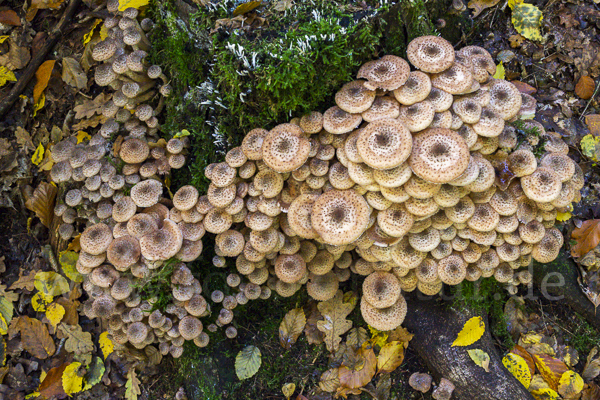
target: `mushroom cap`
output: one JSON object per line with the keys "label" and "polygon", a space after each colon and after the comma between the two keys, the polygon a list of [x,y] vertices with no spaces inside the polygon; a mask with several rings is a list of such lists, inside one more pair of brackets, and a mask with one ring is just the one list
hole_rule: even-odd
{"label": "mushroom cap", "polygon": [[357,78],[368,80],[365,84],[366,87],[373,90],[378,89],[391,90],[395,90],[405,83],[409,76],[410,70],[409,64],[403,59],[399,57],[391,55],[386,55],[380,59],[365,63],[358,71]]}
{"label": "mushroom cap", "polygon": [[195,260],[201,255],[203,248],[203,244],[201,240],[193,241],[188,240],[184,239],[182,242],[182,245],[180,249],[175,255],[176,258],[184,262],[190,262]]}
{"label": "mushroom cap", "polygon": [[412,152],[408,160],[408,162],[413,172],[424,180],[435,183],[445,183],[457,178],[467,169],[469,162],[469,150],[463,138],[455,132],[451,130],[442,128],[431,128],[415,136],[413,140]]}
{"label": "mushroom cap", "polygon": [[130,195],[131,198],[138,207],[150,207],[158,203],[163,191],[162,183],[156,180],[152,179],[147,179],[149,180],[142,181],[136,184],[131,188]]}
{"label": "mushroom cap", "polygon": [[107,258],[111,264],[120,269],[126,269],[138,261],[141,254],[139,242],[135,237],[127,235],[126,236],[122,236],[113,240],[107,250]]}
{"label": "mushroom cap", "polygon": [[[206,176],[210,179],[213,184],[218,187],[223,187],[228,186],[233,183],[236,176],[236,169],[231,167],[227,163],[223,162],[221,163],[211,164],[206,168],[205,172]],[[209,169],[210,165],[212,167]],[[207,172],[210,171],[210,174]]]}
{"label": "mushroom cap", "polygon": [[323,129],[330,133],[338,135],[350,132],[358,127],[362,121],[362,117],[361,114],[352,114],[347,112],[336,106],[334,106],[325,111],[323,115]]}
{"label": "mushroom cap", "polygon": [[432,104],[436,113],[441,113],[450,109],[454,100],[453,96],[449,93],[437,88],[432,87],[426,99],[428,101]]}
{"label": "mushroom cap", "polygon": [[380,119],[390,118],[394,119],[399,116],[399,109],[400,105],[395,99],[389,96],[380,96],[375,98],[375,99],[369,108],[361,114],[364,121],[371,122]]}
{"label": "mushroom cap", "polygon": [[300,119],[299,127],[306,133],[311,134],[319,133],[323,127],[323,115],[319,112],[314,111],[304,115]]}
{"label": "mushroom cap", "polygon": [[266,169],[256,174],[253,181],[256,189],[260,190],[265,198],[272,198],[276,197],[280,193],[283,188],[285,182],[281,174],[270,169]]}
{"label": "mushroom cap", "polygon": [[480,232],[488,232],[494,230],[497,226],[499,222],[500,215],[496,211],[489,203],[483,203],[481,204],[475,204],[475,209],[472,215],[467,222],[467,225],[471,228]]}
{"label": "mushroom cap", "polygon": [[429,228],[417,233],[413,233],[408,236],[408,240],[411,246],[416,250],[422,252],[428,252],[436,248],[439,244],[441,240],[438,229],[433,228]]}
{"label": "mushroom cap", "polygon": [[334,272],[328,272],[327,274],[321,275],[310,274],[309,280],[306,284],[307,293],[308,293],[310,297],[318,301],[326,301],[334,297],[338,290],[339,286],[338,278]]}
{"label": "mushroom cap", "polygon": [[364,86],[364,81],[358,80],[346,83],[335,95],[335,102],[340,109],[349,113],[361,113],[369,108],[372,104],[376,96],[375,91],[369,89]]}
{"label": "mushroom cap", "polygon": [[241,146],[242,150],[249,160],[258,160],[262,159],[262,147],[264,139],[268,133],[268,131],[264,129],[260,128],[256,128],[247,133],[242,142]]}
{"label": "mushroom cap", "polygon": [[543,224],[535,219],[534,219],[527,223],[523,223],[519,224],[518,230],[520,238],[526,243],[535,244],[542,240],[546,233],[546,229],[544,228]]}
{"label": "mushroom cap", "polygon": [[203,327],[202,322],[197,318],[193,316],[188,315],[179,321],[178,326],[178,330],[181,336],[186,340],[193,340],[201,334]]}
{"label": "mushroom cap", "polygon": [[245,245],[245,241],[244,237],[240,232],[233,230],[227,230],[227,231],[220,233],[216,236],[215,242],[218,247],[223,255],[227,257],[235,257],[242,253]]}
{"label": "mushroom cap", "polygon": [[399,88],[393,91],[394,96],[399,103],[405,105],[411,105],[426,99],[430,93],[431,89],[431,81],[428,75],[419,71],[411,72],[407,81]]}
{"label": "mushroom cap", "polygon": [[387,209],[382,211],[377,214],[377,223],[381,230],[387,234],[394,237],[402,237],[408,233],[412,227],[414,222],[414,217],[408,212],[402,204],[394,204]]}
{"label": "mushroom cap", "polygon": [[262,145],[262,157],[265,163],[272,169],[278,172],[290,172],[298,168],[307,161],[310,150],[310,141],[304,137],[302,129],[296,125],[290,124],[280,124],[273,128],[264,138]]}
{"label": "mushroom cap", "polygon": [[97,298],[93,301],[92,306],[93,313],[98,317],[102,318],[107,319],[112,316],[115,312],[116,307],[116,303],[114,299],[107,295],[105,295]]}
{"label": "mushroom cap", "polygon": [[274,267],[275,269],[275,273],[282,282],[289,283],[296,283],[306,274],[306,264],[302,257],[298,254],[287,255],[283,254],[277,257]]}
{"label": "mushroom cap", "polygon": [[491,96],[488,107],[504,120],[509,120],[518,114],[522,104],[522,99],[521,94],[517,88],[511,83],[505,80],[494,79],[489,90]]}
{"label": "mushroom cap", "polygon": [[407,162],[393,168],[382,170],[373,170],[373,179],[382,187],[393,188],[397,188],[401,186],[410,179],[412,175],[412,171]]}
{"label": "mushroom cap", "polygon": [[366,164],[375,169],[384,170],[400,166],[410,155],[412,148],[412,138],[410,132],[403,124],[396,120],[390,119],[382,119],[370,123],[360,132],[356,144],[360,156]]}
{"label": "mushroom cap", "polygon": [[113,56],[117,49],[116,42],[109,38],[107,38],[100,42],[95,45],[92,51],[92,58],[96,61],[103,61],[107,60]]}
{"label": "mushroom cap", "polygon": [[146,339],[148,335],[149,331],[148,327],[145,323],[141,322],[134,322],[129,325],[127,329],[127,336],[129,341],[133,344],[139,344],[143,343]]}
{"label": "mushroom cap", "polygon": [[287,220],[292,230],[299,236],[306,239],[316,239],[319,235],[312,226],[311,219],[312,208],[315,202],[319,198],[319,194],[302,194],[295,198],[288,209]]}
{"label": "mushroom cap", "polygon": [[561,179],[552,169],[541,167],[530,175],[521,178],[521,185],[524,192],[528,198],[537,202],[544,203],[555,200],[559,195],[561,191]]}
{"label": "mushroom cap", "polygon": [[466,92],[470,89],[474,81],[473,77],[469,69],[460,64],[453,64],[452,66],[441,73],[437,74],[432,77],[432,86],[454,95]]}
{"label": "mushroom cap", "polygon": [[168,219],[164,219],[162,228],[150,234],[143,237],[139,240],[142,255],[147,259],[153,261],[162,260],[166,260],[176,255],[179,251],[183,243],[183,236],[176,223]]}
{"label": "mushroom cap", "polygon": [[431,388],[432,378],[431,376],[425,373],[415,373],[410,376],[409,380],[409,384],[413,389],[418,391],[424,393],[428,392]]}
{"label": "mushroom cap", "polygon": [[407,56],[411,64],[422,71],[429,73],[439,73],[448,69],[453,65],[455,58],[455,53],[452,44],[443,38],[435,36],[422,36],[414,39],[408,44],[407,51]]}
{"label": "mushroom cap", "polygon": [[445,378],[441,378],[440,382],[437,388],[433,391],[432,396],[435,400],[450,400],[452,396],[452,393],[455,387],[450,381]]}
{"label": "mushroom cap", "polygon": [[323,239],[327,244],[340,245],[349,244],[358,238],[366,229],[368,225],[370,212],[369,207],[364,198],[352,190],[330,190],[317,198],[312,207],[311,222],[313,228]]}
{"label": "mushroom cap", "polygon": [[401,293],[400,285],[395,275],[389,272],[377,271],[367,276],[363,282],[362,288],[363,290],[363,299],[367,301],[371,306],[378,308],[385,308],[393,306],[397,301]]}
{"label": "mushroom cap", "polygon": [[426,257],[427,253],[416,250],[411,246],[409,242],[407,237],[405,236],[399,243],[392,247],[392,258],[395,264],[405,268],[412,269],[417,267]]}
{"label": "mushroom cap", "polygon": [[147,142],[138,138],[131,138],[124,141],[121,146],[119,153],[120,158],[125,162],[129,164],[133,164],[140,163],[144,161],[149,157],[150,149]]}
{"label": "mushroom cap", "polygon": [[102,223],[98,223],[85,229],[80,238],[80,245],[82,250],[92,255],[99,255],[106,252],[106,251],[113,240],[112,230],[106,224]]}
{"label": "mushroom cap", "polygon": [[464,123],[469,124],[474,124],[478,122],[480,118],[482,112],[482,108],[478,102],[468,97],[463,97],[455,100],[452,106],[452,110],[461,118]]}
{"label": "mushroom cap", "polygon": [[540,166],[546,168],[553,170],[559,177],[562,182],[566,182],[570,180],[575,173],[575,164],[571,158],[564,154],[558,153],[549,153],[544,155],[540,161]]}
{"label": "mushroom cap", "polygon": [[390,307],[381,309],[373,307],[372,305],[367,302],[364,296],[361,300],[361,313],[365,321],[374,328],[381,331],[387,331],[392,330],[401,325],[405,318],[407,311],[407,306],[406,301],[401,294],[395,304]]}
{"label": "mushroom cap", "polygon": [[156,218],[150,214],[144,213],[136,214],[127,221],[127,230],[130,235],[138,239],[144,236],[157,230],[159,228],[157,218]]}
{"label": "mushroom cap", "polygon": [[438,274],[440,279],[445,283],[451,285],[456,285],[460,283],[465,279],[466,275],[466,271],[467,265],[465,261],[457,254],[453,254],[438,261]]}
{"label": "mushroom cap", "polygon": [[479,120],[474,123],[472,127],[475,132],[480,136],[487,137],[497,137],[503,132],[505,124],[504,125],[504,120],[493,111],[487,108],[483,108],[480,115]]}
{"label": "mushroom cap", "polygon": [[199,194],[196,188],[190,185],[187,185],[180,188],[173,196],[173,205],[178,209],[183,211],[188,210],[192,208],[196,205],[199,195]]}
{"label": "mushroom cap", "polygon": [[400,107],[400,111],[398,119],[400,121],[412,132],[417,132],[422,130],[431,125],[435,117],[435,111],[433,106],[429,101],[425,100],[408,106],[404,106]]}
{"label": "mushroom cap", "polygon": [[114,269],[111,265],[105,264],[101,266],[94,269],[90,275],[90,280],[93,284],[102,288],[107,288],[111,286],[120,276],[119,272]]}

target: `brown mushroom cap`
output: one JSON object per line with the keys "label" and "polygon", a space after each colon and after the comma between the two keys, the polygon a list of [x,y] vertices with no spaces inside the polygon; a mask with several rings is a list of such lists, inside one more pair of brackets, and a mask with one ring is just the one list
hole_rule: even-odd
{"label": "brown mushroom cap", "polygon": [[318,301],[326,301],[334,297],[338,290],[339,286],[338,278],[334,272],[329,272],[326,274],[320,275],[310,274],[309,280],[306,285],[307,292],[310,297]]}
{"label": "brown mushroom cap", "polygon": [[399,57],[391,55],[387,55],[378,60],[367,62],[358,70],[357,78],[367,80],[365,86],[372,90],[378,89],[391,90],[395,90],[405,83],[409,76],[410,70],[409,64],[403,59]]}
{"label": "brown mushroom cap", "polygon": [[106,252],[106,251],[113,240],[112,230],[104,223],[100,223],[91,226],[85,229],[80,238],[80,245],[82,250],[92,255],[99,255]]}
{"label": "brown mushroom cap", "polygon": [[301,117],[299,125],[301,129],[305,132],[309,134],[313,134],[318,133],[322,130],[323,126],[323,115],[319,112],[313,111]]}
{"label": "brown mushroom cap", "polygon": [[178,330],[181,336],[186,340],[193,340],[201,334],[203,327],[202,322],[197,318],[193,316],[188,315],[179,321],[178,326]]}
{"label": "brown mushroom cap", "polygon": [[400,121],[412,132],[417,132],[426,128],[432,124],[435,116],[434,106],[429,101],[425,100],[408,106],[404,106],[400,107],[400,111],[398,119]]}
{"label": "brown mushroom cap", "polygon": [[138,261],[141,254],[139,242],[135,237],[127,235],[113,240],[107,250],[107,258],[115,267],[121,270],[129,267]]}
{"label": "brown mushroom cap", "polygon": [[299,281],[306,274],[306,264],[300,255],[296,254],[291,255],[279,255],[275,261],[275,273],[282,282],[289,283],[294,283]]}
{"label": "brown mushroom cap", "polygon": [[315,194],[303,194],[295,198],[288,210],[288,215],[287,219],[292,230],[298,235],[303,238],[310,239],[316,239],[319,235],[314,229],[311,222],[311,216],[312,208],[319,195]]}
{"label": "brown mushroom cap", "polygon": [[188,210],[192,208],[196,205],[199,195],[199,194],[196,188],[190,185],[186,185],[177,190],[173,196],[173,205],[178,209],[183,211]]}
{"label": "brown mushroom cap", "polygon": [[350,243],[358,238],[366,229],[369,222],[369,218],[370,212],[369,207],[364,198],[352,190],[338,191],[340,190],[330,190],[317,198],[312,207],[311,222],[313,229],[322,237],[325,242],[335,245],[341,245]]}
{"label": "brown mushroom cap", "polygon": [[409,380],[409,384],[413,389],[418,391],[424,393],[428,392],[430,390],[432,381],[432,377],[425,373],[415,373],[410,376]]}
{"label": "brown mushroom cap", "polygon": [[370,123],[360,132],[356,144],[360,156],[366,164],[376,169],[385,170],[399,166],[409,157],[412,147],[412,138],[410,133],[404,125],[396,120],[390,119],[382,119]]}
{"label": "brown mushroom cap", "polygon": [[371,306],[378,308],[385,308],[390,307],[396,303],[401,293],[400,285],[395,275],[388,272],[376,271],[367,276],[363,282],[363,297]]}
{"label": "brown mushroom cap", "polygon": [[382,231],[391,236],[396,237],[402,237],[408,233],[412,227],[414,222],[413,216],[407,212],[404,206],[400,204],[395,204],[383,211],[382,211],[377,214],[377,222]]}
{"label": "brown mushroom cap", "polygon": [[521,185],[525,194],[528,198],[537,202],[544,203],[555,200],[559,196],[561,189],[561,178],[552,170],[544,167],[540,167],[532,174],[521,178]]}
{"label": "brown mushroom cap", "polygon": [[558,175],[562,182],[566,182],[570,180],[575,173],[575,164],[571,158],[564,154],[558,153],[549,153],[544,155],[540,161],[540,166],[554,171]]}
{"label": "brown mushroom cap", "polygon": [[467,92],[471,87],[474,81],[472,74],[467,68],[460,64],[453,64],[452,66],[441,73],[437,74],[432,77],[432,86],[445,91],[453,95]]}
{"label": "brown mushroom cap", "polygon": [[407,51],[407,56],[411,64],[423,71],[429,73],[439,73],[448,69],[453,65],[455,58],[455,54],[454,49],[450,42],[440,37],[434,36],[422,36],[414,39],[408,44]]}
{"label": "brown mushroom cap", "polygon": [[134,185],[131,189],[130,194],[131,198],[138,207],[149,207],[155,205],[161,197],[163,190],[162,183],[156,180],[152,179],[147,179],[149,180],[142,181]]}
{"label": "brown mushroom cap", "polygon": [[149,155],[150,150],[148,145],[146,141],[136,138],[131,138],[124,141],[121,146],[119,153],[120,158],[125,162],[131,164],[141,163],[147,159]]}
{"label": "brown mushroom cap", "polygon": [[364,121],[371,122],[380,119],[390,118],[394,119],[399,116],[399,109],[400,105],[395,99],[389,96],[380,96],[375,98],[375,99],[369,108],[361,114]]}
{"label": "brown mushroom cap", "polygon": [[272,129],[264,138],[262,145],[262,157],[265,163],[272,169],[278,172],[290,172],[298,168],[307,160],[310,150],[310,142],[303,136],[303,132],[298,126],[291,124],[280,124]]}
{"label": "brown mushroom cap", "polygon": [[374,328],[381,331],[387,331],[392,330],[401,325],[406,315],[407,309],[407,305],[404,297],[400,295],[396,303],[390,307],[381,309],[373,307],[364,297],[361,300],[361,313],[365,321]]}
{"label": "brown mushroom cap", "polygon": [[268,133],[268,131],[264,129],[260,128],[256,128],[247,133],[242,142],[241,148],[243,152],[249,160],[258,160],[262,159],[262,147],[264,139]]}
{"label": "brown mushroom cap", "polygon": [[520,149],[511,153],[508,157],[508,163],[510,170],[514,173],[516,177],[521,177],[532,174],[536,170],[537,166],[537,161],[535,156],[532,151],[525,149]]}
{"label": "brown mushroom cap", "polygon": [[522,99],[519,90],[511,83],[505,80],[494,79],[492,83],[490,90],[489,89],[491,97],[488,107],[504,120],[508,120],[516,116],[518,113],[522,104]]}
{"label": "brown mushroom cap", "polygon": [[157,230],[158,228],[158,221],[156,217],[150,214],[144,213],[136,214],[127,221],[127,230],[130,235],[138,239],[144,236]]}
{"label": "brown mushroom cap", "polygon": [[469,163],[469,150],[464,140],[455,132],[449,129],[437,128],[431,128],[419,134],[414,137],[412,151],[408,161],[413,172],[424,180],[435,183],[445,183],[457,178],[466,170]]}
{"label": "brown mushroom cap", "polygon": [[456,285],[460,283],[465,279],[466,275],[466,270],[467,264],[458,254],[453,254],[438,261],[438,274],[440,279],[445,283],[451,285]]}
{"label": "brown mushroom cap", "polygon": [[426,99],[430,93],[431,89],[431,81],[428,75],[419,71],[411,72],[407,81],[399,88],[393,91],[394,96],[398,101],[400,103],[404,105],[411,105]]}
{"label": "brown mushroom cap", "polygon": [[334,106],[325,111],[323,115],[323,129],[330,133],[338,135],[350,132],[358,127],[362,121],[362,116],[359,114],[352,114],[347,112],[336,106]]}
{"label": "brown mushroom cap", "polygon": [[162,228],[150,234],[143,237],[139,240],[142,255],[147,259],[152,261],[161,260],[166,260],[176,255],[179,251],[183,243],[183,236],[176,223],[168,219],[164,219]]}
{"label": "brown mushroom cap", "polygon": [[369,108],[375,99],[375,91],[369,89],[364,86],[364,81],[360,80],[356,80],[345,84],[335,95],[335,102],[340,109],[349,113],[361,113]]}

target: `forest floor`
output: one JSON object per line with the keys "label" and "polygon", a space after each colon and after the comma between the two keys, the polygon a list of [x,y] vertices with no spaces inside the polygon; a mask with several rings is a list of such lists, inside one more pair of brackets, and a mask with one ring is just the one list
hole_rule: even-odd
{"label": "forest floor", "polygon": [[[519,83],[519,89],[536,97],[539,106],[536,118],[548,131],[559,132],[570,147],[570,153],[587,175],[581,201],[559,226],[566,238],[584,221],[600,218],[598,161],[600,157],[600,106],[597,95],[600,70],[600,6],[584,0],[544,0],[532,2],[542,11],[541,41],[531,41],[518,34],[511,20],[512,11],[503,1],[485,0],[445,2],[410,2],[414,14],[399,15],[404,9],[383,7],[371,1],[305,2],[284,0],[268,2],[241,15],[244,20],[232,14],[239,2],[229,1],[218,7],[177,0],[151,4],[144,9],[161,28],[154,40],[153,62],[164,65],[175,91],[168,104],[164,124],[165,138],[187,128],[192,134],[189,166],[174,174],[172,186],[191,181],[198,187],[207,186],[202,167],[221,158],[225,149],[236,145],[247,131],[258,126],[269,128],[311,109],[324,110],[331,104],[335,88],[355,75],[361,62],[392,52],[401,56],[407,40],[433,29],[457,46],[478,45],[486,48],[504,69],[505,79]],[[26,204],[47,174],[48,155],[42,152],[49,144],[81,131],[92,134],[103,121],[98,111],[103,89],[94,84],[89,41],[99,40],[98,20],[106,17],[99,9],[102,1],[84,0],[49,58],[57,60],[42,89],[46,101],[35,98],[35,78],[0,123],[0,293],[14,303],[14,316],[26,316],[50,326],[43,310],[34,310],[34,272],[54,270],[54,253],[48,250],[49,230]],[[182,386],[190,399],[286,399],[281,389],[287,384],[295,384],[294,399],[332,399],[331,394],[318,390],[321,376],[332,364],[324,344],[313,345],[304,333],[288,351],[280,344],[280,323],[289,310],[300,307],[311,308],[306,293],[287,298],[274,297],[249,303],[235,317],[238,336],[230,341],[221,333],[211,334],[211,345],[202,349],[189,345],[180,359],[163,358],[161,363],[139,372],[142,399],[171,399]],[[483,283],[452,291],[448,305],[466,304],[489,314],[492,335],[502,355],[533,338],[522,334],[538,335],[535,343],[545,343],[554,348],[576,350],[577,357],[569,367],[578,372],[584,371],[588,355],[600,342],[600,332],[561,303],[528,296],[525,288],[513,298],[499,284]],[[305,34],[302,27],[311,17],[313,8],[337,18],[353,33],[339,50],[321,49],[291,57],[289,63],[298,62],[296,85],[304,80],[314,82],[313,92],[300,87],[275,89],[264,82],[265,76],[245,77],[237,72],[243,63],[224,48],[235,39],[249,50],[266,51],[265,44],[283,30]],[[15,0],[0,5],[0,83],[0,100],[9,94],[14,84],[9,72],[17,79],[40,48],[40,44],[61,17],[65,2],[33,1],[38,15]],[[99,337],[104,327],[81,316],[74,322],[93,337],[92,351],[74,356],[60,348],[53,357],[34,357],[15,332],[2,336],[0,350],[0,399],[21,400],[41,391],[40,382],[55,368],[89,358],[104,358]],[[430,394],[417,393],[407,385],[410,374],[428,370],[408,344],[401,366],[392,373],[389,389],[375,381],[367,392],[349,398],[406,399],[431,399]],[[74,397],[80,399],[124,399],[128,370],[137,361],[112,357],[105,361],[102,382]],[[241,382],[235,375],[235,356],[248,345],[260,346],[263,362],[256,376]],[[192,270],[222,284],[228,271],[208,272],[211,256],[209,248]],[[301,69],[325,56],[332,57],[336,66],[326,72]],[[64,308],[75,307],[84,299],[72,281]],[[593,295],[599,287],[595,263],[583,280]],[[355,327],[367,328],[356,308],[349,316]],[[600,399],[600,389],[582,395],[584,400]],[[65,343],[56,329],[48,329],[52,341]],[[345,292],[358,288],[358,282],[350,281],[343,288]],[[592,134],[592,148],[579,144]],[[317,32],[332,33],[324,21]],[[350,59],[348,49],[355,46],[356,54]],[[597,388],[592,377],[586,388]],[[264,104],[266,98],[277,98],[273,104]],[[45,386],[49,398],[57,395]],[[214,88],[206,92],[207,82]]]}

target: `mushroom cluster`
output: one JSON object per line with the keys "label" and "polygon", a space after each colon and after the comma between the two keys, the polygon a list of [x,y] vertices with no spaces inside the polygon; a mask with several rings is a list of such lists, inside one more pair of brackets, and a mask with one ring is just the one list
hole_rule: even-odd
{"label": "mushroom cluster", "polygon": [[[305,284],[309,296],[322,302],[334,296],[340,283],[349,279],[351,273],[364,276],[361,312],[365,321],[378,330],[392,330],[403,322],[407,307],[402,293],[417,289],[428,296],[438,293],[444,283],[450,285],[492,276],[514,293],[518,284],[529,284],[533,278],[528,270],[518,271],[535,260],[546,263],[556,258],[564,238],[554,226],[558,210],[568,208],[578,197],[583,184],[583,172],[567,155],[568,147],[556,133],[545,132],[541,124],[530,120],[535,114],[536,99],[520,92],[512,83],[491,77],[497,68],[490,54],[483,48],[471,45],[456,52],[450,43],[439,37],[423,36],[408,43],[408,61],[390,54],[361,66],[356,80],[345,84],[335,95],[336,105],[321,113],[315,111],[268,130],[259,128],[249,131],[240,146],[229,150],[223,162],[209,165],[204,172],[211,186],[186,213],[198,215],[195,224],[216,235],[214,265],[222,267],[226,257],[234,257],[238,274],[230,276],[242,300],[270,295],[270,289],[282,296],[291,296]],[[186,187],[175,195],[185,197],[192,188]],[[248,282],[240,288],[241,274]]]}

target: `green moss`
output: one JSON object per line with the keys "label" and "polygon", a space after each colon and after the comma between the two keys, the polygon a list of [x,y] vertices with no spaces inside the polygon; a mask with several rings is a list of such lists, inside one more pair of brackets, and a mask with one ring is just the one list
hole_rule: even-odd
{"label": "green moss", "polygon": [[585,360],[585,358],[592,348],[596,346],[600,343],[600,332],[587,322],[585,318],[575,312],[573,315],[574,323],[569,324],[572,331],[565,342],[577,350],[581,359]]}

